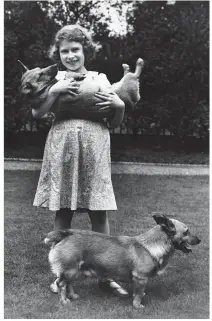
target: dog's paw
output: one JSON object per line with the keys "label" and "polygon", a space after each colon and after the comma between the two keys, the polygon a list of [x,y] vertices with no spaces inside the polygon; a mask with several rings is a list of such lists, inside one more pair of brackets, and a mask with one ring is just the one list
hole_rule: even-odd
{"label": "dog's paw", "polygon": [[133,306],[134,308],[139,309],[143,308],[145,307],[141,304],[140,300],[133,300]]}
{"label": "dog's paw", "polygon": [[75,293],[70,296],[68,297],[72,300],[76,300],[79,299],[80,296],[77,294]]}
{"label": "dog's paw", "polygon": [[61,300],[60,301],[62,305],[67,305],[65,306],[70,305],[71,302],[69,298],[61,298]]}

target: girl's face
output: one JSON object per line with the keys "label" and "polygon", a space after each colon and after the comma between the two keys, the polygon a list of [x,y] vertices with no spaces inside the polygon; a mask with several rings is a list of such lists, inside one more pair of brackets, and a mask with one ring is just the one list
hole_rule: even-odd
{"label": "girl's face", "polygon": [[78,42],[63,40],[60,45],[59,49],[60,57],[62,64],[69,70],[76,72],[84,72],[85,70],[84,64],[85,58],[82,45]]}

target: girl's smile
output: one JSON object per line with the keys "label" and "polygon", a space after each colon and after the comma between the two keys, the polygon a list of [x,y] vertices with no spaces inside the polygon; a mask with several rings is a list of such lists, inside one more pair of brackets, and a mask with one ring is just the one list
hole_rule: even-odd
{"label": "girl's smile", "polygon": [[86,70],[84,66],[85,58],[82,45],[78,42],[72,41],[63,40],[60,45],[59,51],[62,64],[69,70],[76,72],[86,72]]}

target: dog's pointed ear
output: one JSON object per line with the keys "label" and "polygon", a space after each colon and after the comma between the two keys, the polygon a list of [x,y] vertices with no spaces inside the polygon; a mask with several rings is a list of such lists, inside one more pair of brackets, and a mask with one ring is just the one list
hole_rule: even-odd
{"label": "dog's pointed ear", "polygon": [[175,226],[171,220],[163,214],[154,214],[153,217],[157,224],[161,226],[165,232],[169,235],[174,235],[176,233],[176,229]]}
{"label": "dog's pointed ear", "polygon": [[29,70],[19,59],[18,61],[24,69],[25,72]]}

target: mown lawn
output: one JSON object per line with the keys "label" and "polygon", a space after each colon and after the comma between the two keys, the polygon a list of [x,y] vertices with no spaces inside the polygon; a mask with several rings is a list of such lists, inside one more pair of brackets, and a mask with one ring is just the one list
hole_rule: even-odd
{"label": "mown lawn", "polygon": [[[163,212],[186,223],[203,241],[193,249],[193,253],[188,255],[176,252],[166,272],[162,275],[150,280],[147,287],[147,295],[143,301],[145,310],[134,310],[131,305],[131,299],[121,299],[101,291],[98,287],[96,279],[88,279],[84,281],[75,280],[75,288],[81,297],[78,301],[74,301],[69,308],[60,306],[58,296],[49,292],[49,285],[52,279],[49,269],[47,257],[49,249],[42,242],[47,233],[52,229],[54,214],[46,210],[34,208],[32,203],[39,174],[38,172],[6,171],[5,176],[5,319],[76,319],[80,318],[93,319],[111,318],[122,319],[152,319],[156,318],[171,319],[199,319],[209,318],[209,211],[208,188],[208,177],[143,176],[135,175],[114,175],[113,180],[119,211],[110,213],[111,234],[133,235],[138,234],[150,228],[155,224],[151,216],[152,212]],[[86,214],[81,213],[74,216],[73,228],[90,229],[90,224]],[[131,285],[125,285],[130,291]]]}

